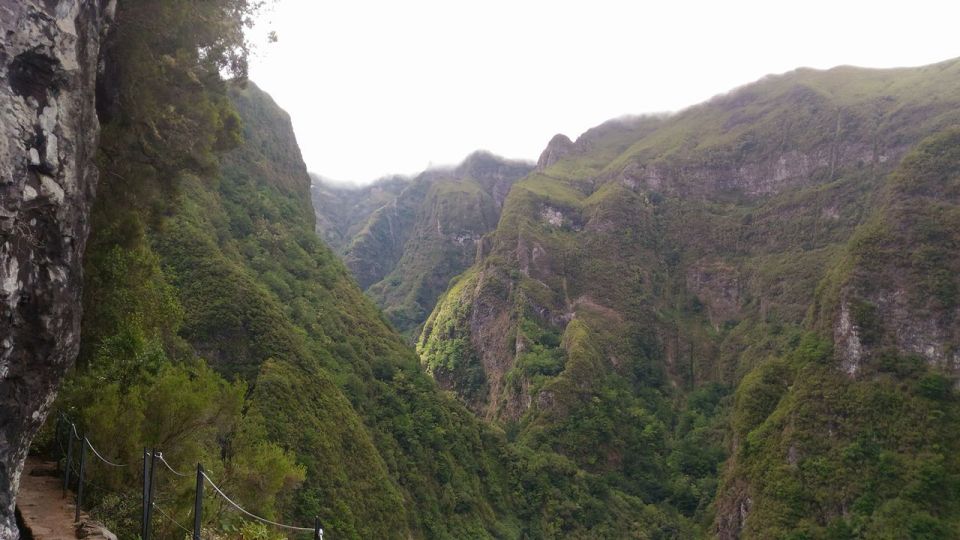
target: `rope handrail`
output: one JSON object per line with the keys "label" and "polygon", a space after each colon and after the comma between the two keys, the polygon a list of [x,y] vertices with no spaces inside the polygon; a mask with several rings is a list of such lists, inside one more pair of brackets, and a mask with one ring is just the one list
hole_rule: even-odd
{"label": "rope handrail", "polygon": [[120,464],[112,462],[103,457],[92,444],[87,438],[84,438],[85,443],[91,450],[96,457],[109,466],[116,467],[126,467],[128,464]]}
{"label": "rope handrail", "polygon": [[192,475],[181,473],[172,468],[172,467],[164,458],[162,453],[158,452],[157,455],[158,460],[163,463],[166,468],[172,473],[177,476],[182,477],[188,477]]}
{"label": "rope handrail", "polygon": [[202,475],[215,491],[229,503],[238,510],[249,517],[258,521],[274,526],[291,530],[309,532],[314,532],[315,528],[309,528],[293,526],[275,522],[251,513],[240,506],[231,499],[209,478],[205,472],[201,472]]}
{"label": "rope handrail", "polygon": [[[230,505],[242,514],[256,521],[279,528],[299,532],[316,532],[315,538],[323,539],[323,531],[318,517],[316,527],[300,527],[272,521],[248,511],[233,500],[208,476],[198,463],[197,505],[201,505],[202,482],[207,483]],[[56,439],[61,451],[66,456],[66,470],[64,478],[64,489],[67,489],[71,469],[77,469],[71,458],[73,438],[82,443],[81,449],[89,447],[95,457],[107,465],[115,467],[127,467],[128,465],[113,462],[105,458],[94,446],[87,437],[80,435],[76,426],[62,411],[59,418],[71,427],[66,433],[71,449],[65,452],[58,427]],[[198,535],[199,531],[192,531],[183,526],[153,501],[152,470],[149,479],[146,475],[142,479],[144,483],[144,527],[149,527],[149,513],[146,508],[154,509],[188,535]],[[188,477],[192,475],[179,472],[168,463],[162,453],[155,450],[149,453],[144,452],[144,473],[153,468],[147,461],[151,456],[162,463],[171,473],[179,477]],[[79,472],[79,487],[77,498],[76,510],[79,515],[84,484],[89,484],[107,492],[111,491],[84,478],[83,454],[81,450]],[[195,508],[196,519],[199,520],[201,506]]]}
{"label": "rope handrail", "polygon": [[[109,466],[116,467],[126,467],[128,464],[120,464],[112,462],[103,457],[99,452],[87,438],[80,435],[77,430],[76,425],[67,418],[65,414],[61,413],[61,418],[70,425],[71,429],[76,440],[84,442],[91,450],[97,458]],[[61,450],[62,448],[62,442],[61,444]]]}

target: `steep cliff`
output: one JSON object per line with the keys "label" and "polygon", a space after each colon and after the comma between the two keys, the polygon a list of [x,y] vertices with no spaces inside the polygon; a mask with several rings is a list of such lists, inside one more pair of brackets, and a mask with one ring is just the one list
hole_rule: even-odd
{"label": "steep cliff", "polygon": [[353,238],[357,236],[373,212],[395,199],[408,184],[411,179],[401,176],[394,176],[381,179],[368,186],[356,186],[328,180],[316,175],[311,175],[311,196],[316,215],[317,231],[326,244],[339,253],[343,252]]}
{"label": "steep cliff", "polygon": [[[105,188],[93,211],[94,228],[89,251],[83,354],[64,403],[110,454],[134,461],[141,439],[162,446],[174,467],[189,467],[192,459],[223,470],[219,475],[250,508],[292,522],[306,523],[318,514],[329,532],[345,538],[445,537],[464,530],[475,536],[513,536],[515,510],[511,509],[506,440],[440,392],[420,368],[413,350],[392,330],[332,252],[317,238],[309,194],[310,180],[296,144],[289,117],[251,82],[246,88],[231,86],[226,92],[243,128],[242,144],[221,156],[217,169],[183,170],[174,178],[155,174],[151,156],[140,155],[118,125],[107,125],[103,139]],[[223,424],[230,412],[167,410],[152,397],[171,371],[183,370],[200,380],[243,382],[241,414]],[[304,469],[300,487],[264,497],[250,496],[275,482],[281,486],[296,475],[269,481],[283,463],[281,448]],[[111,517],[117,531],[136,522],[129,508],[103,498],[94,510]],[[186,438],[180,433],[160,437],[170,416],[198,418],[189,426],[214,424]],[[190,506],[167,500],[165,511],[186,522]],[[181,401],[192,404],[209,398],[210,390],[195,392],[183,387]],[[163,493],[189,493],[189,482],[167,481]],[[275,448],[241,456],[238,452],[251,432],[255,434],[252,448]],[[110,487],[122,493],[130,482],[115,476]],[[243,484],[244,467],[251,467],[249,484]],[[98,422],[104,414],[114,415],[109,425]],[[137,404],[145,401],[154,405],[141,412]],[[209,376],[209,364],[223,379]]]}
{"label": "steep cliff", "polygon": [[495,228],[503,202],[512,185],[533,169],[529,164],[505,160],[485,152],[476,152],[455,168],[429,170],[411,179],[390,178],[362,188],[340,188],[327,184],[314,184],[313,199],[321,234],[339,244],[344,260],[360,284],[377,303],[400,331],[410,335],[418,329],[451,279],[473,263],[483,235]]}
{"label": "steep cliff", "polygon": [[[0,537],[16,537],[12,503],[24,455],[52,405],[60,379],[80,354],[56,406],[68,411],[105,454],[118,461],[136,463],[143,444],[161,446],[174,468],[205,461],[244,505],[264,515],[304,524],[319,514],[329,532],[343,538],[518,536],[508,466],[512,463],[505,439],[437,389],[420,368],[414,352],[389,326],[330,251],[315,236],[308,177],[287,116],[261,91],[224,82],[224,71],[243,76],[242,27],[248,3],[128,0],[118,4],[115,23],[101,55],[99,39],[113,7],[95,2],[25,2],[0,5],[2,85],[0,273],[5,324],[0,325],[2,396],[0,455]],[[88,494],[86,506],[122,534],[131,535],[139,516],[130,488],[136,484],[137,467],[103,470],[91,465],[99,487]],[[158,481],[164,510],[187,522],[190,481],[170,476]],[[240,516],[211,514],[205,528],[239,527]],[[157,524],[158,535],[172,534],[165,524]]]}
{"label": "steep cliff", "polygon": [[[446,328],[457,305],[467,310],[453,328],[470,342],[469,352],[482,360],[489,383],[481,408],[488,416],[519,417],[530,405],[502,395],[501,380],[526,344],[518,332],[522,316],[559,333],[584,310],[619,323],[632,309],[665,357],[673,382],[691,384],[698,380],[736,381],[737,355],[722,344],[740,321],[777,318],[788,324],[800,324],[813,297],[791,289],[804,282],[810,291],[819,278],[815,266],[847,241],[881,179],[922,136],[957,121],[956,98],[943,92],[957,79],[957,62],[917,69],[884,71],[840,68],[826,72],[801,71],[764,80],[669,118],[654,117],[614,121],[588,132],[558,153],[555,138],[540,165],[551,164],[518,183],[508,198],[489,253],[448,294],[420,339],[425,364],[446,359],[431,352],[431,347],[446,342],[442,331],[435,342],[434,328]],[[682,322],[692,322],[715,335],[707,341],[719,349],[684,353]],[[678,364],[684,355],[697,359],[700,365]]]}
{"label": "steep cliff", "polygon": [[733,420],[735,449],[718,500],[718,531],[720,538],[775,537],[789,532],[832,537],[950,537],[960,519],[956,505],[960,471],[956,385],[960,345],[958,295],[960,288],[960,152],[960,132],[953,130],[930,137],[913,150],[879,188],[868,216],[833,260],[819,286],[810,316],[821,340],[804,340],[783,357],[765,360],[745,377],[738,390]]}
{"label": "steep cliff", "polygon": [[833,274],[821,286],[816,317],[826,333],[830,330],[843,368],[852,378],[869,369],[869,360],[888,348],[923,358],[931,365],[952,372],[960,369],[960,233],[960,135],[955,129],[925,140],[887,179],[877,195],[868,218],[858,227],[843,257],[837,262]]}
{"label": "steep cliff", "polygon": [[76,359],[80,341],[80,303],[83,255],[89,227],[88,213],[97,187],[97,173],[94,163],[98,134],[96,87],[100,42],[113,11],[112,1],[63,0],[7,2],[0,5],[0,302],[0,452],[0,538],[17,538],[14,520],[14,501],[24,460],[32,438],[46,418],[62,376]]}
{"label": "steep cliff", "polygon": [[[960,523],[960,400],[957,395],[960,319],[960,61],[899,70],[801,70],[759,81],[676,115],[610,120],[572,140],[561,135],[552,139],[535,167],[478,152],[459,166],[349,192],[314,180],[313,191],[286,113],[255,86],[222,81],[224,71],[244,72],[242,28],[249,4],[243,1],[131,0],[120,2],[51,0],[0,4],[0,318],[0,537],[14,537],[13,502],[26,449],[52,406],[59,380],[80,353],[60,402],[110,457],[133,464],[143,444],[160,445],[175,468],[204,461],[244,505],[274,518],[301,523],[319,514],[330,533],[343,538],[767,537],[950,537]],[[136,527],[136,469],[101,471],[89,508],[125,533]],[[189,519],[192,482],[171,476],[160,480],[161,501],[179,522]],[[397,328],[419,337],[417,356],[368,297],[380,303]],[[221,514],[204,524],[217,530],[240,527],[240,516]],[[342,253],[346,266],[314,235],[316,230]]]}
{"label": "steep cliff", "polygon": [[[587,132],[573,142],[556,136],[540,159],[538,170],[513,186],[484,256],[451,286],[425,324],[417,345],[422,361],[435,378],[483,417],[504,423],[523,445],[558,451],[589,473],[601,474],[624,493],[666,505],[698,521],[710,521],[710,503],[724,452],[705,454],[719,448],[740,452],[737,440],[724,442],[725,404],[740,406],[740,387],[759,377],[776,397],[788,376],[765,364],[770,357],[821,358],[818,347],[809,343],[806,355],[796,351],[807,332],[838,343],[835,378],[865,351],[863,326],[845,319],[859,313],[892,332],[879,343],[939,366],[951,366],[955,328],[950,310],[911,311],[907,305],[938,306],[951,297],[954,250],[938,226],[928,225],[930,249],[907,262],[892,248],[883,249],[892,263],[873,276],[882,286],[850,278],[840,260],[884,196],[901,201],[887,210],[901,216],[901,228],[913,228],[921,205],[949,201],[950,193],[931,189],[923,203],[892,195],[882,186],[907,152],[927,136],[960,123],[960,60],[920,68],[879,71],[845,67],[826,71],[802,70],[767,78],[674,115],[613,120]],[[727,520],[739,521],[760,504],[741,475],[724,484],[717,517],[720,530],[729,531]],[[699,427],[685,420],[711,387],[722,396],[716,418],[702,414]],[[837,312],[817,294],[833,278]],[[758,537],[768,537],[771,529],[756,528]],[[828,315],[814,319],[810,314],[822,308]],[[858,296],[855,282],[871,291]],[[769,513],[753,523],[768,523]],[[621,426],[637,426],[635,435]]]}

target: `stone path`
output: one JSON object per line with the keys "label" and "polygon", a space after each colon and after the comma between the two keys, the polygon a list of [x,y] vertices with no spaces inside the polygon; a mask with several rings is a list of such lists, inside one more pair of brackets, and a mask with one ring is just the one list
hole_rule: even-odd
{"label": "stone path", "polygon": [[[22,517],[24,525],[34,540],[74,540],[78,538],[76,525],[74,521],[75,509],[73,493],[68,491],[65,498],[62,493],[62,478],[56,476],[56,464],[52,462],[45,462],[38,458],[31,456],[26,461],[22,475],[17,500],[17,507]],[[87,515],[81,512],[81,525],[90,521]],[[84,537],[91,540],[97,538],[110,538],[95,534]]]}
{"label": "stone path", "polygon": [[56,476],[56,465],[52,462],[44,462],[38,458],[30,456],[26,461],[22,475],[17,500],[17,506],[21,514],[24,524],[30,531],[35,540],[76,540],[73,517],[75,512],[73,495],[70,491],[65,498],[62,494],[62,480]]}

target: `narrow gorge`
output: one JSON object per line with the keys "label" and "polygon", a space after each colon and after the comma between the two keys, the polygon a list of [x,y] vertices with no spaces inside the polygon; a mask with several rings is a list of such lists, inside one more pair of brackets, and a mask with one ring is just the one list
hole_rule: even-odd
{"label": "narrow gorge", "polygon": [[678,112],[608,120],[575,137],[555,135],[534,164],[477,150],[458,164],[352,187],[309,172],[289,114],[248,76],[248,30],[259,3],[242,0],[0,0],[0,523],[0,538],[17,538],[16,496],[26,455],[62,460],[58,414],[71,419],[116,468],[92,460],[84,509],[124,539],[141,532],[144,447],[159,449],[169,470],[156,478],[154,538],[180,538],[194,514],[194,470],[198,464],[261,523],[234,511],[215,492],[199,498],[204,538],[287,538],[268,523],[322,524],[329,538],[722,538],[953,538],[960,526],[960,60],[898,69],[799,69],[759,80]]}

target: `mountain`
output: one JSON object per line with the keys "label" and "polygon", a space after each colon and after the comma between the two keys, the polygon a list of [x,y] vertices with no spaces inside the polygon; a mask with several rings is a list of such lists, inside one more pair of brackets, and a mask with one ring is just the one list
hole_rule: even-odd
{"label": "mountain", "polygon": [[[27,417],[12,415],[6,419],[21,441],[8,456],[15,469],[33,441],[32,451],[60,455],[54,421],[33,435],[50,410],[63,412],[106,458],[127,467],[106,467],[91,458],[83,507],[123,537],[135,536],[140,523],[139,474],[144,447],[162,451],[164,465],[155,472],[155,537],[174,537],[193,516],[194,477],[185,473],[201,462],[207,475],[247,510],[275,521],[309,526],[317,515],[328,534],[346,538],[507,538],[594,535],[613,537],[657,531],[684,537],[693,529],[674,512],[612,490],[556,452],[512,444],[502,428],[478,419],[425,374],[413,349],[362,292],[341,261],[316,237],[309,181],[287,114],[253,84],[244,85],[243,41],[244,3],[129,0],[116,3],[115,22],[108,32],[84,42],[89,53],[102,44],[97,70],[89,61],[82,72],[92,77],[65,121],[96,115],[103,127],[71,150],[71,158],[89,171],[95,158],[100,184],[73,171],[63,175],[85,191],[70,217],[91,231],[83,253],[32,244],[17,234],[14,238],[70,262],[73,279],[84,281],[67,289],[81,301],[79,310],[64,296],[40,299],[69,325],[82,313],[80,341],[62,334],[63,365],[51,365],[40,349],[18,346],[26,366],[45,367],[41,383],[60,387]],[[531,168],[477,155],[461,167],[451,183],[420,181],[423,190],[437,192],[428,224],[449,242],[456,204],[489,220],[510,183]],[[246,519],[210,490],[204,501],[203,533],[226,537],[278,538],[276,531]],[[4,487],[17,487],[17,470],[6,471]],[[7,381],[16,393],[32,387],[16,379]],[[78,344],[80,353],[65,379],[55,376],[68,368]],[[450,170],[429,173],[450,181]],[[1,516],[12,531],[13,515]]]}
{"label": "mountain", "polygon": [[[551,140],[534,172],[513,185],[480,259],[452,283],[426,322],[416,345],[426,370],[481,417],[503,425],[512,439],[527,447],[557,452],[613,490],[677,510],[722,537],[822,537],[829,531],[879,531],[906,515],[919,516],[897,526],[952,531],[958,517],[924,488],[925,477],[946,475],[937,494],[953,488],[957,443],[949,434],[958,346],[954,152],[952,128],[960,125],[960,60],[922,67],[887,70],[841,67],[825,71],[805,69],[766,78],[676,114],[612,120],[572,140],[562,135]],[[897,481],[880,480],[884,465],[895,468]],[[882,402],[901,418],[884,424]],[[911,427],[898,439],[893,426]]]}
{"label": "mountain", "polygon": [[[0,115],[0,300],[0,459],[0,537],[17,537],[14,497],[27,451],[60,454],[51,411],[65,413],[100,452],[87,455],[85,508],[123,537],[135,537],[140,521],[140,468],[144,447],[161,450],[165,465],[155,472],[156,538],[178,537],[193,515],[194,475],[197,464],[244,508],[273,520],[310,526],[316,516],[336,538],[950,538],[960,527],[960,322],[960,59],[918,68],[801,70],[767,78],[676,114],[616,119],[572,139],[558,134],[533,166],[477,152],[460,165],[350,191],[307,174],[287,113],[246,80],[245,26],[254,4],[241,0],[46,1],[0,6]],[[279,532],[247,520],[208,489],[201,533],[226,538],[279,538]],[[128,465],[107,468],[95,456]]]}
{"label": "mountain", "polygon": [[[317,238],[309,193],[310,179],[299,153],[288,116],[254,84],[206,87],[184,86],[198,110],[180,109],[209,119],[209,147],[185,156],[166,147],[181,140],[160,138],[154,151],[142,153],[142,139],[129,136],[139,123],[106,122],[100,143],[101,191],[91,215],[92,230],[85,263],[83,338],[77,368],[66,380],[56,406],[70,415],[104,455],[124,463],[139,463],[143,445],[160,448],[173,469],[188,470],[198,461],[244,508],[285,523],[309,524],[318,515],[328,533],[347,538],[497,538],[554,537],[567,531],[613,537],[644,530],[692,531],[683,520],[639,499],[610,491],[559,454],[511,444],[501,427],[485,423],[441,389],[423,370],[413,348],[392,328],[335,255]],[[113,530],[132,535],[139,523],[136,468],[96,472],[100,490],[89,496],[88,508]],[[193,480],[163,474],[157,482],[158,504],[177,521],[190,522]],[[267,537],[268,530],[249,529],[238,514],[218,512],[213,498],[207,528]],[[172,524],[161,520],[153,526],[163,536],[177,533]],[[154,78],[158,91],[166,91],[168,80]]]}
{"label": "mountain", "polygon": [[531,171],[533,167],[525,163],[506,160],[485,152],[475,152],[454,168],[431,169],[411,179],[398,177],[386,178],[366,187],[344,187],[316,178],[311,191],[317,216],[317,230],[330,245],[339,251],[358,282],[383,310],[397,329],[411,337],[418,329],[452,278],[462,272],[473,263],[483,235],[495,228],[504,199],[513,183]]}
{"label": "mountain", "polygon": [[925,139],[888,175],[874,194],[870,211],[825,269],[807,319],[820,337],[820,343],[801,342],[786,357],[766,359],[744,377],[737,390],[733,419],[736,454],[727,469],[718,501],[721,538],[782,536],[794,531],[806,531],[809,536],[915,538],[952,536],[960,516],[956,511],[960,466],[957,454],[960,410],[955,389],[960,353],[960,129],[955,128]]}
{"label": "mountain", "polygon": [[[199,461],[224,490],[250,511],[283,522],[310,526],[318,515],[329,534],[344,538],[517,537],[522,509],[514,506],[513,457],[502,433],[478,420],[439,389],[422,370],[412,347],[392,329],[331,250],[317,237],[308,176],[287,114],[252,83],[223,81],[231,47],[242,44],[242,5],[232,2],[130,0],[117,4],[115,25],[106,36],[95,35],[80,49],[96,57],[96,46],[102,38],[101,72],[94,61],[62,82],[65,129],[98,115],[103,130],[59,139],[71,151],[71,164],[86,172],[95,162],[101,178],[93,202],[94,180],[70,170],[72,215],[54,214],[84,228],[82,237],[66,251],[51,243],[42,248],[77,267],[62,281],[81,306],[80,261],[83,265],[82,324],[73,329],[71,316],[81,317],[67,294],[48,306],[59,314],[62,355],[80,354],[65,381],[44,373],[42,388],[60,386],[60,394],[36,394],[45,404],[22,424],[39,423],[55,408],[70,416],[105,457],[131,466],[113,469],[90,464],[93,483],[84,506],[122,537],[134,537],[139,526],[139,466],[144,447],[158,448],[173,469],[191,470]],[[177,523],[191,521],[193,480],[157,471],[156,502]],[[204,532],[273,539],[273,531],[259,531],[213,497],[206,500]],[[37,451],[56,449],[51,421],[35,440]],[[174,525],[159,516],[153,526],[157,537],[174,537]],[[17,344],[24,357],[40,354],[43,337],[36,335],[36,349]],[[56,356],[49,371],[63,373],[73,361]],[[43,38],[70,24],[51,18],[52,29],[36,31]],[[84,32],[101,19],[93,10],[84,14]],[[3,481],[16,489],[16,472],[4,468]],[[25,456],[32,434],[24,434],[18,456]],[[29,312],[49,322],[46,309]],[[43,365],[33,358],[38,381]]]}
{"label": "mountain", "polygon": [[348,247],[352,239],[358,235],[374,211],[394,200],[407,185],[411,179],[402,176],[386,177],[366,186],[357,186],[350,184],[338,183],[311,173],[311,199],[315,211],[317,232],[329,247],[339,253]]}
{"label": "mountain", "polygon": [[[186,174],[176,179],[174,190],[159,200],[151,198],[156,178],[141,177],[138,188],[109,180],[94,212],[94,228],[89,255],[82,366],[91,371],[113,360],[103,353],[135,323],[139,333],[161,337],[157,344],[171,361],[202,358],[227,380],[244,380],[247,390],[244,418],[256,418],[265,439],[288,451],[304,469],[303,483],[279,509],[286,519],[307,523],[318,514],[328,531],[342,537],[444,537],[462,530],[485,536],[510,527],[505,498],[492,498],[487,491],[506,489],[502,440],[456,403],[443,396],[420,369],[414,352],[385,322],[332,252],[315,237],[309,180],[287,115],[251,82],[243,89],[232,87],[227,94],[243,125],[241,145],[223,156],[217,174]],[[86,390],[82,379],[68,384],[67,400],[83,410]],[[120,264],[152,267],[146,275],[134,275],[134,283],[113,274]],[[154,290],[161,289],[173,315],[161,315]],[[115,156],[123,143],[107,133],[103,145]],[[173,462],[183,462],[183,452],[168,442],[165,452]],[[105,167],[130,179],[129,162]],[[121,262],[134,252],[140,262]],[[251,429],[242,420],[237,430]]]}

